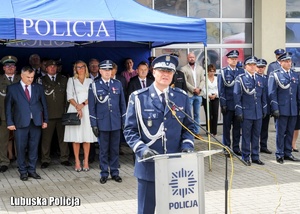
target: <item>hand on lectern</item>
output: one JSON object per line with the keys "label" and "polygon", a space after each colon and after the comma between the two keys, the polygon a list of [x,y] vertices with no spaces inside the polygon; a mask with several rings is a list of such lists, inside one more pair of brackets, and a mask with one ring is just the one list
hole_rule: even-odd
{"label": "hand on lectern", "polygon": [[189,153],[194,152],[194,149],[192,148],[186,148],[181,151],[184,153]]}
{"label": "hand on lectern", "polygon": [[152,156],[154,156],[160,154],[156,151],[152,149],[149,149],[149,148],[145,150],[142,156],[143,159],[148,158]]}

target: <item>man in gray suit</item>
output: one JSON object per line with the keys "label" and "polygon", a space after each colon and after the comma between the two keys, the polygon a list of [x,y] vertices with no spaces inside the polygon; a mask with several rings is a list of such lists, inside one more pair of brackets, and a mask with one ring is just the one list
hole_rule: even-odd
{"label": "man in gray suit", "polygon": [[189,53],[187,58],[188,62],[188,64],[182,67],[181,70],[185,75],[186,82],[188,95],[189,97],[191,107],[193,107],[193,111],[194,119],[197,123],[197,124],[195,124],[195,134],[199,136],[200,134],[200,126],[198,125],[200,122],[200,109],[202,102],[202,94],[203,94],[202,90],[205,85],[204,71],[202,67],[198,64],[195,61],[196,58],[194,53],[190,52],[192,53]]}

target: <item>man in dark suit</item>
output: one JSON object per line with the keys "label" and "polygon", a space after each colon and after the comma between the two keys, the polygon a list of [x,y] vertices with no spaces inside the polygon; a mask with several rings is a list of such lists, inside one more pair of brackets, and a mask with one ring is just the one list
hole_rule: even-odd
{"label": "man in dark suit", "polygon": [[[30,177],[37,179],[42,178],[36,172],[36,164],[38,157],[38,146],[41,134],[41,128],[47,128],[48,118],[47,104],[43,88],[41,85],[33,83],[35,73],[30,66],[24,66],[21,71],[21,82],[13,84],[7,87],[7,94],[5,100],[5,108],[7,128],[15,131],[16,144],[16,148],[18,156],[17,161],[20,174],[20,180],[25,181]],[[25,160],[26,148],[28,152],[28,166]]]}
{"label": "man in dark suit", "polygon": [[[7,128],[7,127],[5,119],[4,102],[6,94],[6,90],[7,86],[17,82],[20,81],[20,75],[16,75],[16,66],[17,58],[13,56],[6,56],[1,59],[1,63],[3,64],[4,75],[0,75],[0,131],[0,172],[5,172],[8,168],[9,163],[10,165],[10,160],[13,156],[13,151],[12,153],[13,148],[12,141],[9,140],[9,136],[10,132]],[[10,154],[10,157],[7,156],[7,153]]]}
{"label": "man in dark suit", "polygon": [[137,69],[138,75],[134,77],[131,78],[128,84],[127,93],[127,97],[129,97],[131,93],[137,90],[148,87],[154,82],[154,80],[147,77],[148,71],[149,70],[148,65],[146,62],[143,61],[139,63]]}

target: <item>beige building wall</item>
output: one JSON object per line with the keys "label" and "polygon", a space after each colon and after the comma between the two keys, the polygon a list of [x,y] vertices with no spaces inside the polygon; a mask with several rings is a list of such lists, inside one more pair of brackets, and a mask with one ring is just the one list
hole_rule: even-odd
{"label": "beige building wall", "polygon": [[286,0],[254,0],[254,37],[253,41],[254,55],[260,58],[264,58],[269,63],[275,60],[274,50],[278,48],[285,48],[286,38],[285,24],[286,12]]}

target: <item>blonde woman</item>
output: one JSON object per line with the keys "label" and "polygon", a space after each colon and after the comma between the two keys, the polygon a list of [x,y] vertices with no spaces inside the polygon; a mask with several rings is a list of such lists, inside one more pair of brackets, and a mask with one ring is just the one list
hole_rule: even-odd
{"label": "blonde woman", "polygon": [[[73,149],[75,160],[75,171],[79,172],[83,170],[84,171],[89,171],[89,165],[88,160],[90,147],[90,143],[96,142],[97,140],[93,133],[90,125],[88,103],[88,92],[89,86],[93,80],[89,78],[88,68],[85,62],[79,60],[75,62],[73,70],[74,72],[74,77],[69,78],[67,85],[67,99],[70,104],[67,112],[77,112],[81,121],[81,125],[77,126],[66,126],[65,129],[64,142],[73,142]],[[84,157],[83,165],[81,166],[79,155],[80,147],[81,143],[83,145]]]}

